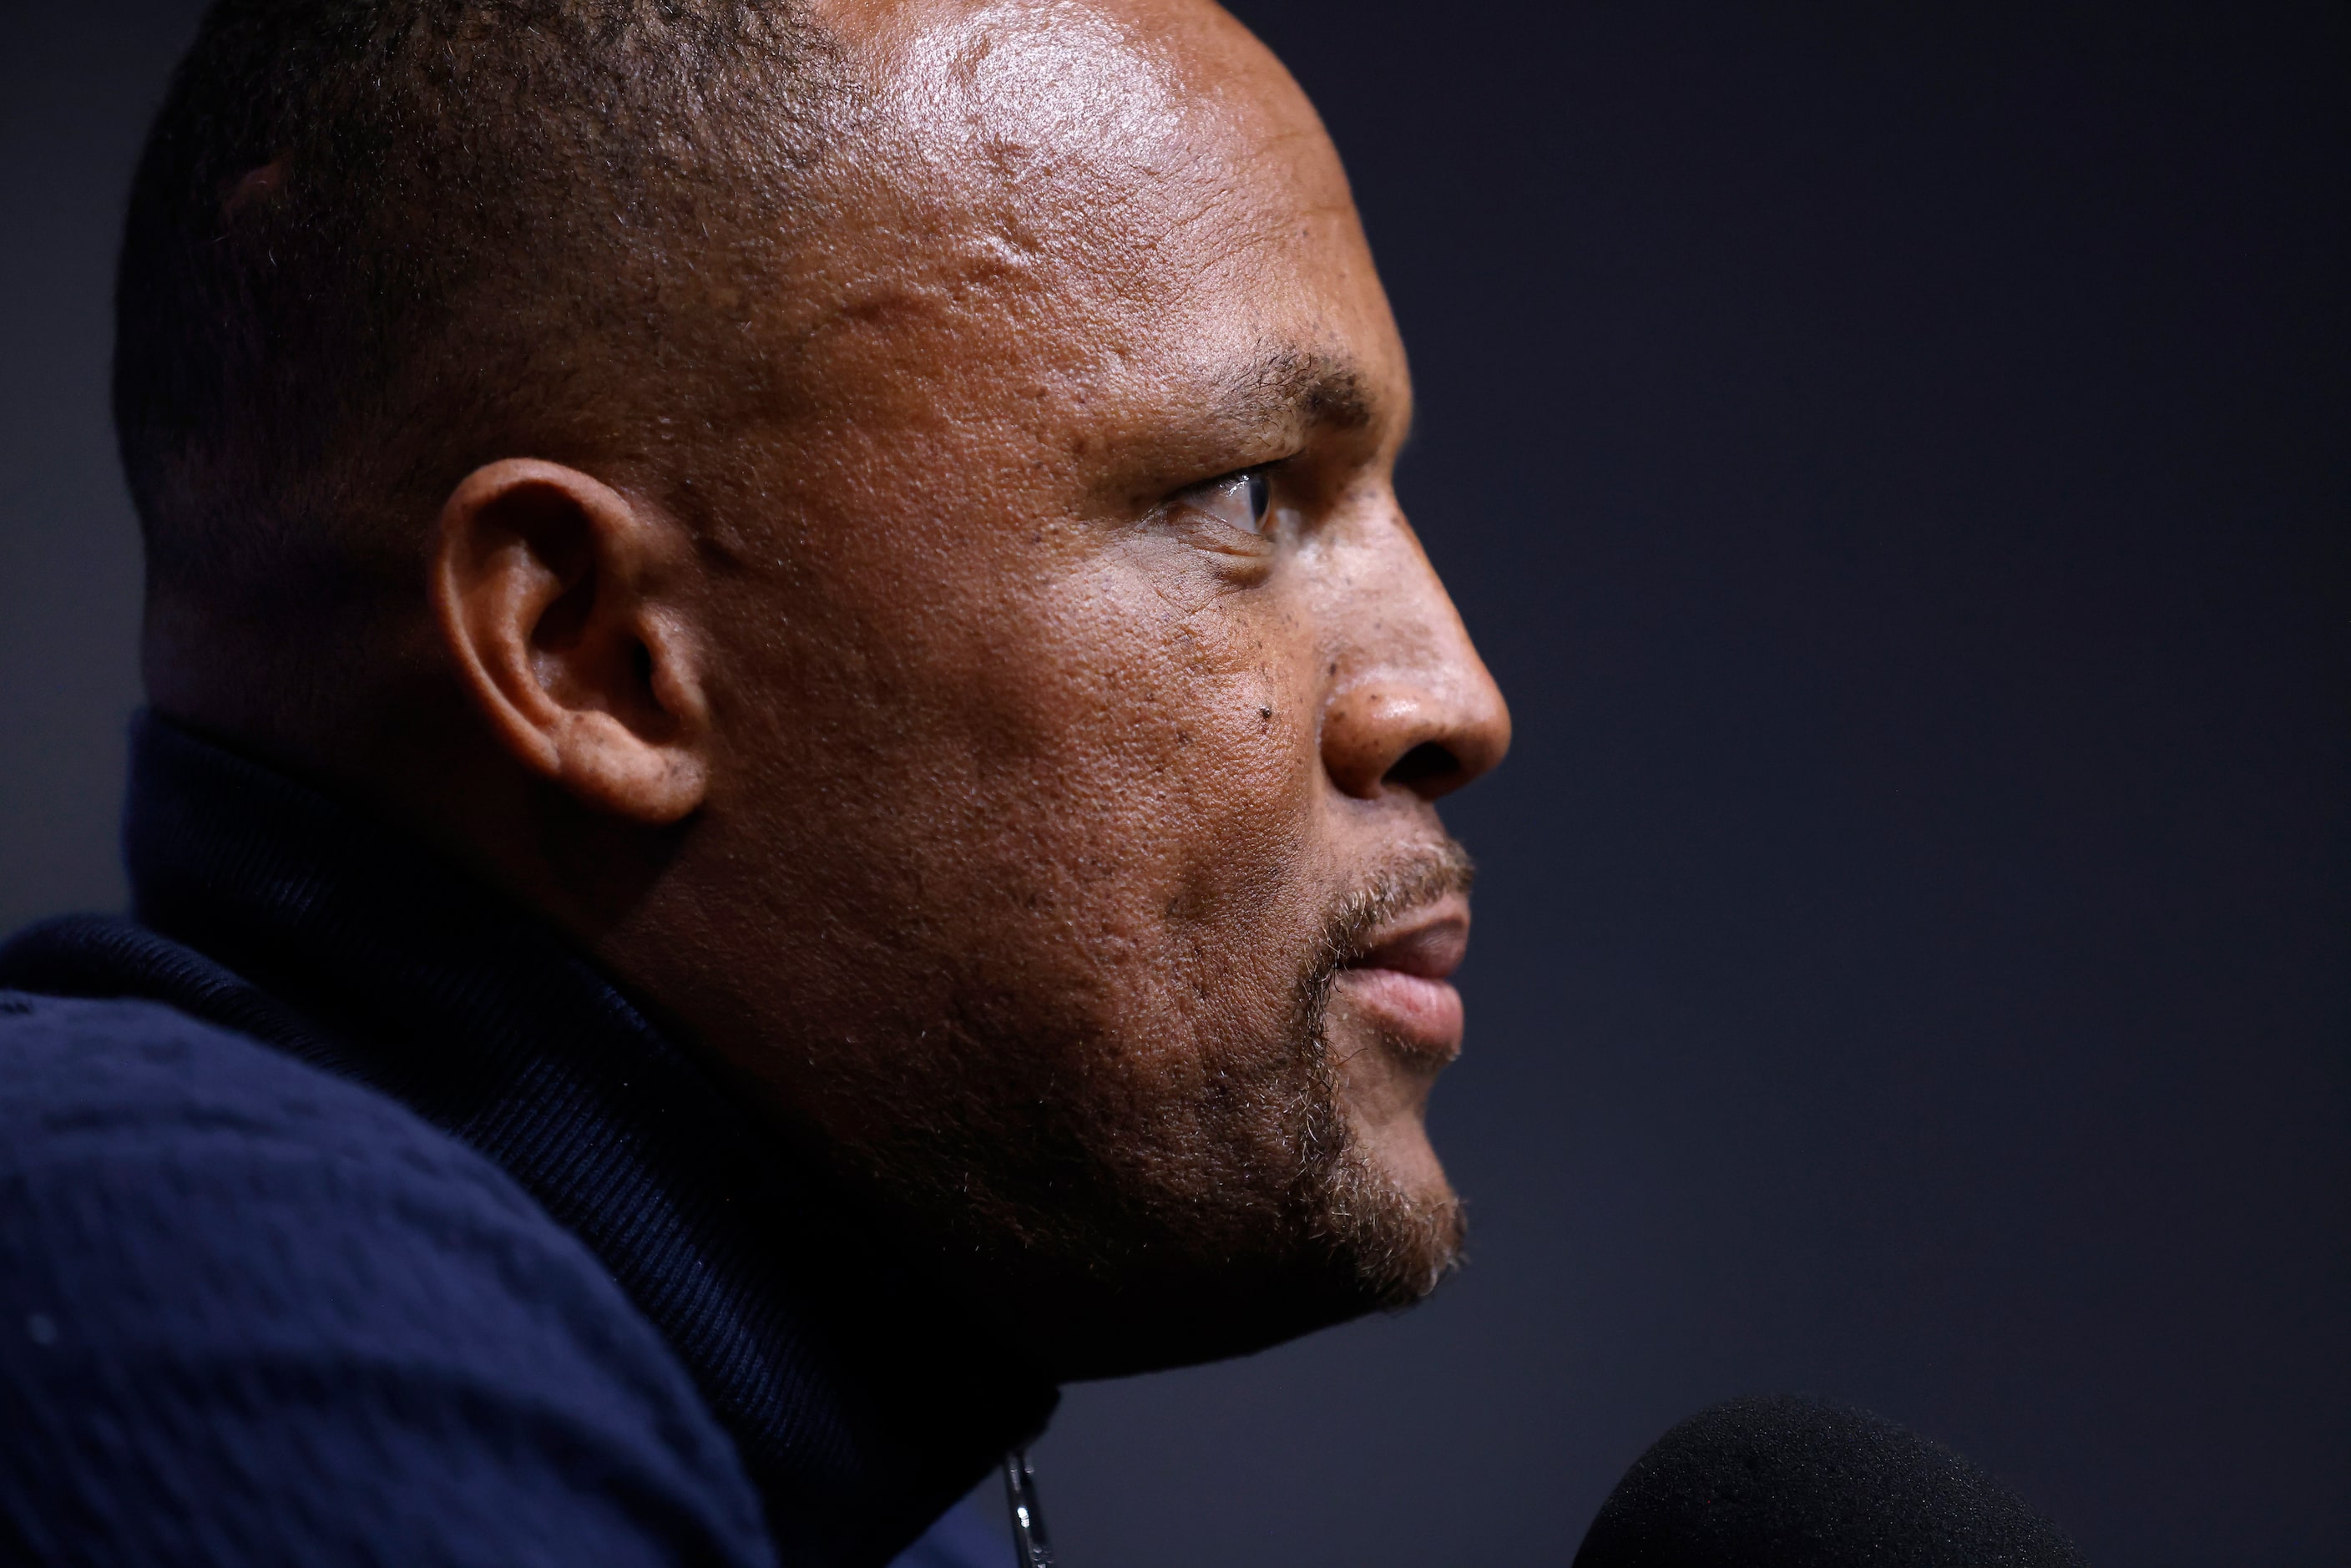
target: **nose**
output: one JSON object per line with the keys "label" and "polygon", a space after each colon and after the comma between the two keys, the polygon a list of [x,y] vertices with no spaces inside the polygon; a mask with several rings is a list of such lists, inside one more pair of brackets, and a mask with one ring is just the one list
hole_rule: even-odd
{"label": "nose", "polygon": [[1323,713],[1322,752],[1327,775],[1345,795],[1370,800],[1396,790],[1431,801],[1470,782],[1499,764],[1510,743],[1510,719],[1504,699],[1472,643],[1458,612],[1407,525],[1396,516],[1377,539],[1367,542],[1334,611],[1330,683]]}

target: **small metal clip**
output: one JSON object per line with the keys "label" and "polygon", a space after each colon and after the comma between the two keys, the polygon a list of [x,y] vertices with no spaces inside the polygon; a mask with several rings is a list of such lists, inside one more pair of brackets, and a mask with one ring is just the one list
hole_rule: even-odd
{"label": "small metal clip", "polygon": [[1011,1450],[1005,1456],[1004,1471],[1014,1539],[1016,1568],[1051,1568],[1054,1562],[1045,1524],[1039,1505],[1033,1471],[1024,1448]]}

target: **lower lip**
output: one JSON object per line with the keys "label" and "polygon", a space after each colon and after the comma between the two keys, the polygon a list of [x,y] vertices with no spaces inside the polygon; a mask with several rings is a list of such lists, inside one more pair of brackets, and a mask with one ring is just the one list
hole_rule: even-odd
{"label": "lower lip", "polygon": [[1465,1030],[1460,993],[1450,983],[1387,967],[1353,967],[1341,970],[1336,980],[1350,1001],[1384,1034],[1419,1051],[1449,1059],[1458,1052]]}

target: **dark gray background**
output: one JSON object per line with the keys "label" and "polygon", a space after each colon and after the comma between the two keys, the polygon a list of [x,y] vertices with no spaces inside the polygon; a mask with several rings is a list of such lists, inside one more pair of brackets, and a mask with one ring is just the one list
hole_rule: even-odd
{"label": "dark gray background", "polygon": [[[1440,1092],[1437,1130],[1479,1227],[1474,1266],[1430,1306],[1236,1364],[1074,1391],[1039,1461],[1065,1558],[1075,1566],[1562,1563],[1620,1469],[1674,1417],[1732,1392],[1801,1387],[1863,1402],[1973,1454],[2074,1529],[2100,1564],[2339,1563],[2351,1559],[2350,938],[2346,538],[2351,517],[2350,15],[2344,6],[1552,5],[1258,0],[1243,12],[1294,65],[1346,153],[1416,362],[1425,411],[1405,497],[1517,710],[1517,755],[1452,813],[1484,864],[1468,1055]],[[134,141],[195,10],[186,0],[9,1],[0,101],[0,674],[9,702],[0,786],[0,923],[120,898],[110,838],[133,663],[137,554],[102,408],[111,237]]]}

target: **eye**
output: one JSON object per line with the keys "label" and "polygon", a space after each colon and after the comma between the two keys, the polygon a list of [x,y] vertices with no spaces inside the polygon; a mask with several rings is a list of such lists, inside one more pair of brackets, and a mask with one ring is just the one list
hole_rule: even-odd
{"label": "eye", "polygon": [[1249,469],[1222,476],[1187,489],[1176,498],[1180,504],[1200,511],[1242,532],[1261,536],[1270,511],[1270,482],[1264,469]]}

